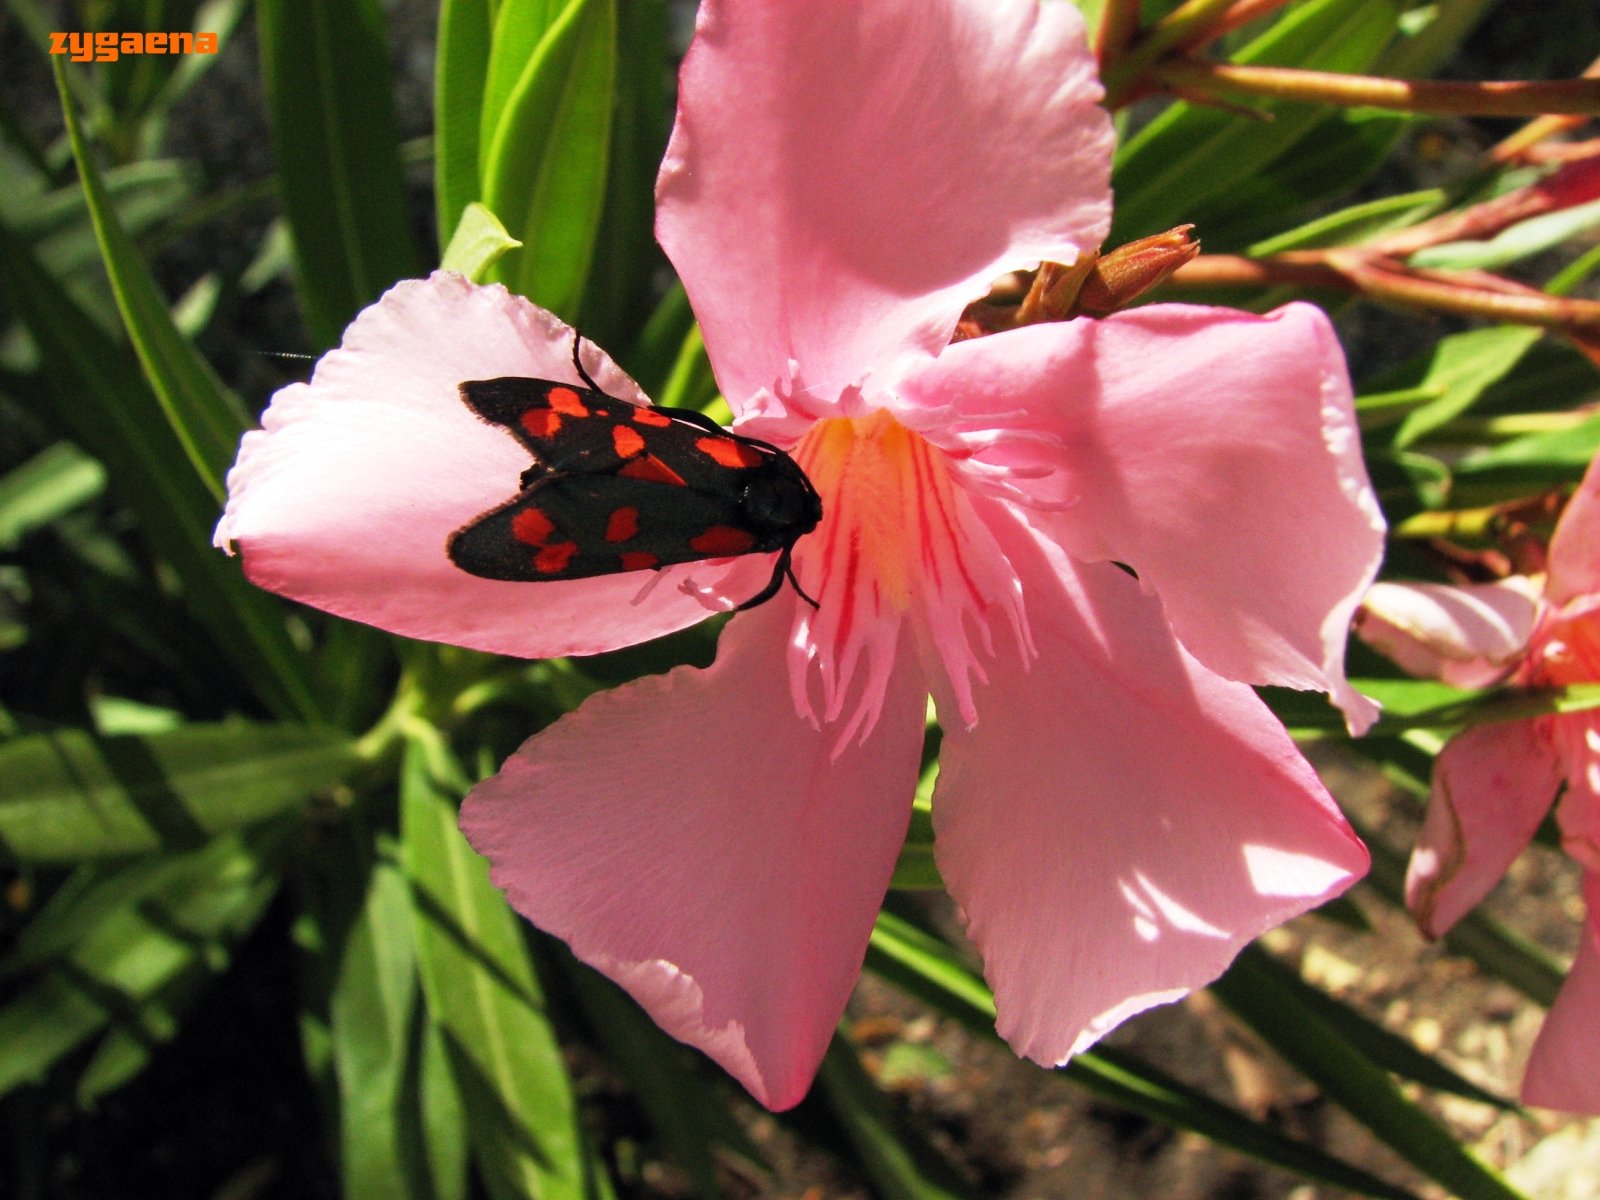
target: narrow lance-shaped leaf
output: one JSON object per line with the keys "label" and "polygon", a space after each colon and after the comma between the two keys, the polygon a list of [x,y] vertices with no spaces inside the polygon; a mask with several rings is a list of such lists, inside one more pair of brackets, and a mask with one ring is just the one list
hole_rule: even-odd
{"label": "narrow lance-shaped leaf", "polygon": [[257,9],[281,203],[293,237],[297,286],[313,344],[331,347],[352,318],[396,280],[419,274],[419,261],[407,216],[396,119],[390,88],[383,12],[376,0],[362,0],[304,5],[283,0],[260,0]]}
{"label": "narrow lance-shaped leaf", "polygon": [[50,522],[99,495],[105,487],[105,472],[101,464],[68,442],[56,442],[0,478],[0,549],[14,547],[25,533]]}
{"label": "narrow lance-shaped leaf", "polygon": [[422,982],[432,1020],[440,1027],[467,1115],[473,1155],[493,1196],[500,1200],[527,1197],[583,1197],[586,1193],[583,1143],[574,1096],[533,967],[515,917],[489,881],[486,865],[469,847],[456,826],[456,807],[432,777],[424,748],[414,743],[406,754],[401,785],[402,861],[412,886],[414,930]]}
{"label": "narrow lance-shaped leaf", "polygon": [[277,887],[276,863],[283,841],[281,830],[267,830],[250,836],[224,838],[183,859],[183,868],[167,879],[166,890],[136,906],[120,904],[103,908],[99,919],[88,922],[79,941],[0,1010],[0,1042],[7,1050],[0,1058],[0,1096],[24,1082],[36,1081],[65,1056],[110,1028],[129,1030],[150,1046],[173,1036],[184,999],[194,997],[201,982],[225,968],[232,945],[255,925]]}
{"label": "narrow lance-shaped leaf", "polygon": [[360,762],[348,741],[335,733],[302,727],[235,723],[188,727],[154,735],[101,737],[80,729],[25,736],[0,746],[0,852],[11,862],[58,863],[195,847],[224,831],[260,821],[305,802],[314,792],[335,782]]}
{"label": "narrow lance-shaped leaf", "polygon": [[1419,1170],[1463,1200],[1525,1200],[1524,1196],[1457,1142],[1454,1136],[1418,1105],[1406,1098],[1385,1072],[1358,1053],[1318,1011],[1308,1005],[1288,981],[1287,970],[1257,947],[1246,947],[1223,977],[1211,986],[1220,999],[1275,1050],[1320,1087],[1332,1099]]}
{"label": "narrow lance-shaped leaf", "polygon": [[414,1056],[421,1052],[417,1039],[420,999],[410,921],[409,893],[403,875],[393,863],[380,860],[371,865],[362,908],[344,932],[329,1007],[332,1058],[339,1092],[340,1155],[345,1195],[391,1197],[395,1200],[430,1200],[430,1177],[425,1168],[425,1146],[415,1129]]}
{"label": "narrow lance-shaped leaf", "polygon": [[597,344],[621,346],[647,321],[657,296],[653,284],[666,262],[654,238],[655,181],[668,141],[670,81],[669,14],[667,0],[630,0],[618,7],[618,34],[616,98],[604,210],[589,280],[584,297],[580,326]]}
{"label": "narrow lance-shaped leaf", "polygon": [[166,417],[202,481],[219,501],[225,496],[224,476],[248,422],[241,407],[177,328],[146,267],[122,229],[81,130],[58,58],[56,76],[66,124],[103,258],[122,317],[146,375],[162,405]]}
{"label": "narrow lance-shaped leaf", "polygon": [[209,629],[223,655],[246,677],[265,704],[280,716],[316,720],[325,711],[304,655],[289,641],[281,603],[245,582],[239,569],[209,545],[220,507],[190,464],[157,399],[142,381],[134,360],[82,311],[58,280],[41,266],[24,237],[0,220],[0,281],[7,301],[40,348],[46,378],[57,401],[49,413],[74,440],[106,466],[112,486],[139,516],[140,531],[182,579],[185,606]]}
{"label": "narrow lance-shaped leaf", "polygon": [[[1205,232],[1204,205],[1213,198],[1225,198],[1231,190],[1301,140],[1325,114],[1311,105],[1276,104],[1268,106],[1273,119],[1263,121],[1179,101],[1161,113],[1120,148],[1113,181],[1117,200],[1110,246],[1187,221],[1198,221]],[[1359,71],[1367,67],[1391,39],[1402,4],[1397,0],[1313,0],[1288,10],[1271,29],[1244,47],[1231,61],[1246,64],[1282,65],[1337,71]],[[1217,199],[1223,215],[1229,206]]]}
{"label": "narrow lance-shaped leaf", "polygon": [[[1362,1195],[1395,1200],[1415,1200],[1415,1195],[1317,1148],[1297,1142],[1124,1053],[1103,1046],[1075,1056],[1063,1071],[1066,1077],[1104,1101],[1172,1127],[1198,1132],[1222,1145],[1312,1179]],[[988,988],[944,943],[900,917],[884,911],[875,926],[867,957],[867,968],[980,1035],[998,1040],[994,1027],[994,999]]]}
{"label": "narrow lance-shaped leaf", "polygon": [[480,138],[486,78],[489,66],[494,12],[493,0],[441,0],[435,76],[435,150],[434,173],[438,236],[441,247],[449,244],[469,204],[481,199]]}
{"label": "narrow lance-shaped leaf", "polygon": [[616,61],[616,0],[570,0],[521,69],[483,153],[484,201],[523,246],[500,262],[497,277],[511,288],[566,319],[575,317],[592,258],[605,198]]}
{"label": "narrow lance-shaped leaf", "polygon": [[841,1124],[864,1174],[886,1200],[950,1200],[974,1194],[965,1186],[954,1166],[917,1132],[900,1121],[859,1060],[858,1054],[843,1031],[835,1033],[819,1072],[819,1084]]}

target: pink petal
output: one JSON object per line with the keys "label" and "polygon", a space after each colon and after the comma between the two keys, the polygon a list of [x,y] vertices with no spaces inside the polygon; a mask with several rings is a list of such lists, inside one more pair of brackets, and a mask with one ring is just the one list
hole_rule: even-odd
{"label": "pink petal", "polygon": [[[530,456],[509,434],[478,419],[458,397],[460,382],[511,375],[578,382],[571,361],[571,331],[554,317],[499,287],[479,287],[443,271],[426,280],[401,283],[356,318],[340,347],[320,360],[311,382],[282,388],[263,417],[264,430],[247,434],[229,480],[230,500],[217,532],[218,546],[237,545],[251,581],[296,600],[408,636],[526,657],[592,653],[636,643],[696,623],[715,605],[679,590],[688,579],[731,601],[753,594],[772,571],[771,556],[752,556],[726,565],[692,564],[651,572],[551,583],[510,583],[480,579],[457,568],[446,556],[446,540],[456,529],[515,495]],[[584,362],[597,382],[612,395],[642,403],[638,387],[598,351],[587,351]],[[654,579],[647,602],[634,601]]]}
{"label": "pink petal", "polygon": [[1528,843],[1551,804],[1562,780],[1558,756],[1533,720],[1473,726],[1452,740],[1436,759],[1428,810],[1410,862],[1406,884],[1407,902],[1425,935],[1439,937],[1484,897]]}
{"label": "pink petal", "polygon": [[792,601],[778,600],[732,620],[711,669],[682,668],[601,694],[526,743],[493,778],[474,789],[462,808],[462,826],[518,912],[569,942],[577,955],[625,986],[667,1032],[706,1051],[770,1108],[787,1108],[804,1096],[859,971],[871,928],[906,830],[921,748],[926,692],[914,669],[896,672],[877,727],[864,744],[835,752],[838,731],[814,728],[796,717],[786,683],[785,642],[794,617]]}
{"label": "pink petal", "polygon": [[1184,652],[1168,631],[1159,605],[1114,565],[1078,565],[1013,522],[995,523],[997,534],[1019,571],[1039,658],[1023,671],[1014,639],[1004,627],[988,682],[975,691],[980,720],[970,733],[946,724],[934,809],[938,863],[951,893],[962,906],[998,1003],[1000,1032],[1020,1053],[1045,1064],[1059,1064],[1135,1013],[1181,996],[1219,976],[1239,949],[1260,932],[1341,892],[1367,868],[1366,852],[1282,727],[1248,687],[1216,677]]}
{"label": "pink petal", "polygon": [[1526,1067],[1521,1094],[1525,1103],[1570,1112],[1600,1116],[1600,874],[1590,872],[1584,881],[1588,915],[1576,957],[1563,986],[1545,1020]]}
{"label": "pink petal", "polygon": [[972,455],[975,483],[1001,487],[1042,511],[1037,521],[1077,558],[1125,563],[1162,599],[1167,618],[1187,649],[1212,670],[1232,680],[1328,691],[1358,731],[1374,719],[1377,707],[1346,684],[1342,662],[1349,620],[1377,569],[1385,528],[1362,462],[1343,356],[1325,315],[1310,305],[1294,304],[1264,316],[1197,306],[1154,305],[1095,320],[1038,325],[954,345],[901,385],[908,402],[934,412],[941,404],[955,406],[954,434],[924,428],[927,436]]}
{"label": "pink petal", "polygon": [[1563,848],[1589,871],[1600,873],[1600,714],[1585,712],[1551,718],[1542,723],[1556,750],[1567,785],[1557,805],[1556,812],[1562,835]]}
{"label": "pink petal", "polygon": [[1560,606],[1577,597],[1600,594],[1600,458],[1596,458],[1559,519],[1550,547],[1547,593],[1552,604]]}
{"label": "pink petal", "polygon": [[1377,583],[1368,591],[1356,620],[1356,632],[1362,639],[1413,676],[1440,679],[1453,686],[1468,688],[1487,687],[1504,677],[1526,651],[1540,610],[1539,584],[1525,576],[1513,576],[1495,583],[1455,587],[1446,585]]}
{"label": "pink petal", "polygon": [[982,295],[996,274],[1049,257],[1065,262],[1098,245],[1108,228],[1112,131],[1076,7],[1025,0],[991,0],[736,4],[714,0],[700,6],[698,32],[681,69],[678,118],[658,183],[658,236],[685,282],[723,391],[737,410],[758,390],[788,391],[791,359],[828,403],[872,369],[887,369],[908,350],[932,353],[948,340],[964,304]]}

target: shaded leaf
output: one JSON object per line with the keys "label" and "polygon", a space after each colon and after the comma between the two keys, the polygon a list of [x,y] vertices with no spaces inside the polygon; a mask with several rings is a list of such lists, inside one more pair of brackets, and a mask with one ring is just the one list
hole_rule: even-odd
{"label": "shaded leaf", "polygon": [[[0,1042],[7,1050],[0,1058],[0,1095],[25,1082],[37,1081],[61,1059],[107,1029],[117,1029],[146,1050],[173,1036],[184,1005],[198,993],[198,985],[227,966],[231,945],[256,924],[277,886],[274,864],[283,838],[277,831],[250,838],[225,837],[185,859],[161,895],[147,897],[137,905],[112,908],[87,928],[71,950],[0,1010]],[[90,1085],[98,1088],[122,1081],[145,1060],[125,1047],[110,1052]]]}
{"label": "shaded leaf", "polygon": [[439,1026],[465,1108],[473,1155],[494,1197],[580,1197],[586,1194],[584,1151],[575,1099],[517,920],[488,878],[487,867],[457,830],[455,806],[432,777],[426,752],[414,742],[407,750],[401,789],[402,861],[412,888],[414,931],[423,986],[432,1020]]}
{"label": "shaded leaf", "polygon": [[234,723],[194,726],[147,736],[98,737],[80,729],[26,736],[0,746],[0,844],[7,859],[19,862],[70,862],[198,846],[218,833],[262,820],[304,803],[311,794],[336,782],[359,763],[350,742],[335,733],[302,727]]}
{"label": "shaded leaf", "polygon": [[1464,1200],[1527,1200],[1520,1193],[1457,1142],[1453,1134],[1403,1094],[1382,1069],[1354,1051],[1350,1043],[1283,978],[1263,950],[1248,946],[1211,990],[1278,1053],[1320,1087],[1335,1102],[1418,1169]]}
{"label": "shaded leaf", "polygon": [[304,656],[289,640],[280,602],[245,582],[239,569],[209,545],[220,507],[192,469],[155,396],[142,382],[130,356],[85,315],[58,281],[40,266],[25,241],[0,221],[0,274],[7,303],[24,322],[42,352],[46,378],[57,401],[44,414],[58,420],[78,444],[106,466],[113,489],[139,514],[141,531],[182,578],[186,608],[208,627],[222,653],[243,673],[265,703],[278,714],[312,720],[324,711]]}
{"label": "shaded leaf", "polygon": [[312,342],[319,350],[334,345],[350,320],[398,279],[417,275],[421,267],[407,217],[396,117],[390,87],[384,16],[378,0],[345,0],[341,3],[304,5],[285,0],[258,0],[257,11],[280,200],[292,234],[298,292]]}
{"label": "shaded leaf", "polygon": [[241,406],[177,328],[146,267],[122,229],[82,134],[58,58],[55,71],[66,124],[101,251],[122,318],[139,359],[171,426],[201,480],[219,501],[226,496],[224,477],[248,421]]}
{"label": "shaded leaf", "polygon": [[86,503],[101,493],[105,485],[105,472],[100,463],[68,442],[58,442],[48,447],[20,466],[0,477],[0,549],[14,548],[23,535]]}
{"label": "shaded leaf", "polygon": [[[1173,1127],[1192,1130],[1251,1157],[1363,1195],[1399,1200],[1415,1200],[1413,1194],[1309,1145],[1297,1142],[1124,1053],[1104,1047],[1075,1056],[1062,1073],[1102,1100]],[[996,1039],[993,996],[979,977],[943,942],[892,913],[883,912],[874,927],[866,967],[981,1036]]]}

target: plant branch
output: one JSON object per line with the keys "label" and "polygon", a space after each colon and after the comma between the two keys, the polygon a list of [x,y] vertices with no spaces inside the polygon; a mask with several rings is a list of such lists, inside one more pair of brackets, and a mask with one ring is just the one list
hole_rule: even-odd
{"label": "plant branch", "polygon": [[[1246,97],[1427,113],[1485,116],[1535,116],[1543,114],[1600,115],[1600,79],[1583,78],[1553,81],[1454,82],[1427,80],[1400,80],[1298,69],[1176,60],[1151,64],[1148,77],[1161,85],[1196,96],[1225,101]],[[1137,51],[1124,62],[1131,63],[1139,55]]]}

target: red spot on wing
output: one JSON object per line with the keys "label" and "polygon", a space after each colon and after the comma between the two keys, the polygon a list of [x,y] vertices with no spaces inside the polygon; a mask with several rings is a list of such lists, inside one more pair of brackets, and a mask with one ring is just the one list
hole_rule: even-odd
{"label": "red spot on wing", "polygon": [[658,557],[648,552],[640,551],[636,552],[626,552],[618,556],[622,571],[631,571],[654,568],[659,561]]}
{"label": "red spot on wing", "polygon": [[650,407],[636,406],[630,418],[637,424],[656,427],[667,427],[673,423],[672,418],[667,414]]}
{"label": "red spot on wing", "polygon": [[733,556],[748,552],[755,543],[754,535],[745,530],[732,526],[714,525],[690,540],[689,544],[696,552],[710,557]]}
{"label": "red spot on wing", "polygon": [[749,468],[759,465],[763,460],[763,455],[757,449],[727,437],[708,437],[699,438],[695,443],[695,447],[710,457],[720,465],[730,469]]}
{"label": "red spot on wing", "polygon": [[511,529],[514,537],[521,542],[534,546],[544,546],[550,536],[554,531],[554,525],[545,513],[536,508],[529,508],[517,513],[511,520]]}
{"label": "red spot on wing", "polygon": [[632,506],[623,506],[613,511],[610,515],[604,537],[607,542],[617,543],[632,540],[639,532],[639,510]]}
{"label": "red spot on wing", "polygon": [[572,558],[577,554],[579,548],[576,542],[569,541],[543,547],[534,558],[535,569],[544,574],[558,574],[565,571]]}
{"label": "red spot on wing", "polygon": [[643,437],[631,427],[619,424],[613,427],[612,434],[615,451],[620,458],[632,458],[638,455],[644,450],[645,444]]}
{"label": "red spot on wing", "polygon": [[558,413],[578,418],[589,416],[590,412],[577,391],[570,387],[559,386],[551,388],[547,396],[547,402],[550,408]]}
{"label": "red spot on wing", "polygon": [[617,472],[618,476],[637,480],[683,486],[685,482],[683,478],[655,456],[649,454],[630,460]]}
{"label": "red spot on wing", "polygon": [[523,413],[519,421],[527,433],[536,438],[545,439],[553,438],[560,430],[562,420],[560,414],[547,408],[533,408]]}

